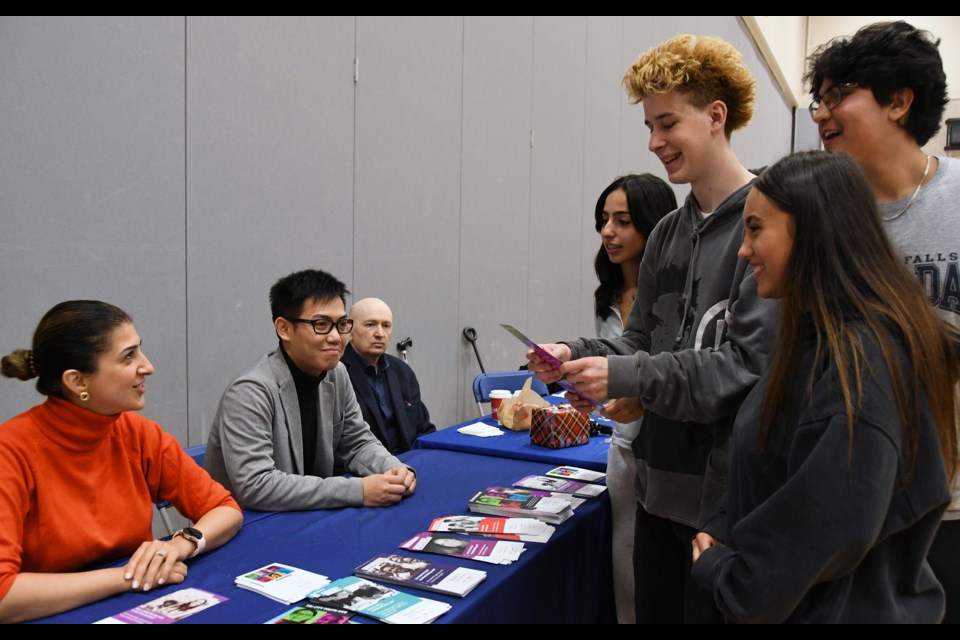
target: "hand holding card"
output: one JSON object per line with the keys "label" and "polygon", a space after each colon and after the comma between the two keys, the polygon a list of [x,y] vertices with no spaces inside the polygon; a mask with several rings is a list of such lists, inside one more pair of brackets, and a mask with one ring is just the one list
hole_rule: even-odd
{"label": "hand holding card", "polygon": [[[534,342],[513,326],[508,324],[501,324],[501,326],[541,357],[543,362],[553,367],[559,368],[563,362],[538,344]],[[602,404],[578,391],[574,383],[561,378],[554,383],[580,398],[594,407],[598,407]]]}
{"label": "hand holding card", "polygon": [[539,355],[545,363],[552,367],[560,367],[563,362],[552,354],[536,343],[531,340],[525,335],[512,325],[506,324],[500,324],[505,329],[529,348]]}

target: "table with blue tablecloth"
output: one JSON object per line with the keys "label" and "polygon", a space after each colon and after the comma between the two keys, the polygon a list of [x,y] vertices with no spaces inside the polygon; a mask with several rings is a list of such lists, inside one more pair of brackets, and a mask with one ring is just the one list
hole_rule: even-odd
{"label": "table with blue tablecloth", "polygon": [[[606,472],[610,436],[602,434],[592,437],[589,443],[573,447],[555,450],[533,444],[530,440],[529,431],[511,431],[502,427],[503,436],[481,437],[459,433],[457,428],[478,422],[493,426],[498,426],[489,415],[479,419],[469,420],[460,424],[417,438],[413,447],[420,449],[439,449],[546,463],[554,466],[571,465],[602,472]],[[612,422],[594,417],[597,422],[612,427]],[[555,404],[561,402],[555,395],[546,398]]]}
{"label": "table with blue tablecloth", "polygon": [[[185,587],[194,587],[225,596],[230,599],[176,623],[262,623],[291,607],[237,587],[232,582],[238,574],[275,562],[310,570],[334,579],[351,575],[354,568],[379,553],[396,552],[399,544],[427,528],[434,517],[465,513],[467,499],[478,489],[501,484],[508,485],[526,475],[547,471],[551,465],[443,450],[418,449],[399,456],[417,472],[417,492],[397,505],[384,508],[358,508],[278,513],[248,513],[240,533],[224,546],[190,561],[187,581],[145,593],[126,593],[39,621],[54,623],[90,623],[121,612]],[[574,516],[560,526],[547,544],[526,543],[527,551],[512,565],[492,565],[453,557],[413,553],[427,559],[487,571],[487,580],[462,599],[410,589],[406,592],[448,602],[453,607],[435,623],[614,623],[615,617],[612,591],[609,499],[604,494],[578,507]]]}

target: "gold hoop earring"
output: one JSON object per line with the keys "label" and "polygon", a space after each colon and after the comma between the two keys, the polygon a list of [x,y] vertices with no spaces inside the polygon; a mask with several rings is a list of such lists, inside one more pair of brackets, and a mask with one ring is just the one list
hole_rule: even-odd
{"label": "gold hoop earring", "polygon": [[90,396],[89,392],[85,390],[79,393],[79,398],[80,396],[81,401],[85,402],[89,400]]}

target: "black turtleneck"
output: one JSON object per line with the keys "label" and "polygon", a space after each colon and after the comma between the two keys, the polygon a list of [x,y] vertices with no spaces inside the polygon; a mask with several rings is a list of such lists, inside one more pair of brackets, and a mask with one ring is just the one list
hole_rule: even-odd
{"label": "black turtleneck", "polygon": [[301,421],[302,440],[303,446],[304,475],[314,475],[314,463],[317,444],[318,418],[319,384],[325,377],[327,372],[323,371],[320,376],[314,377],[303,372],[293,361],[287,353],[281,341],[280,349],[290,371],[296,387]]}

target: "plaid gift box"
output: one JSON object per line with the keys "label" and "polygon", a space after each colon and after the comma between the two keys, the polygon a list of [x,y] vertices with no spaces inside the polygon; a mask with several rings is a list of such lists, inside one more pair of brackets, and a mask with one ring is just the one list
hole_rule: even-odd
{"label": "plaid gift box", "polygon": [[586,444],[590,441],[590,425],[588,416],[579,412],[570,405],[559,405],[546,407],[537,407],[533,409],[531,424],[530,437],[532,443],[553,449],[557,449]]}

